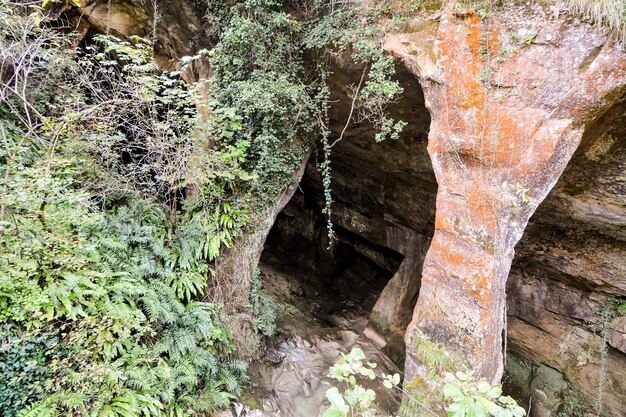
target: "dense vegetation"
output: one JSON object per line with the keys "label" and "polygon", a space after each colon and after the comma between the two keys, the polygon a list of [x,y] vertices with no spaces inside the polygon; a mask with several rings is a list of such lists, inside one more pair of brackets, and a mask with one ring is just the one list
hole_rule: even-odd
{"label": "dense vegetation", "polygon": [[[0,249],[0,371],[5,379],[0,389],[0,407],[4,416],[188,416],[225,406],[241,392],[247,369],[229,329],[221,300],[212,289],[212,263],[222,250],[253,226],[257,215],[293,180],[294,169],[318,137],[326,145],[319,159],[329,188],[330,184],[327,65],[329,55],[348,54],[363,70],[365,82],[353,91],[356,113],[379,128],[378,140],[397,135],[403,124],[385,117],[385,105],[401,92],[393,80],[393,62],[382,54],[379,32],[369,24],[374,18],[347,7],[333,10],[314,4],[298,5],[300,18],[296,20],[282,3],[273,0],[208,2],[208,18],[213,30],[213,48],[181,61],[181,71],[193,60],[208,59],[213,70],[209,96],[201,93],[203,85],[182,83],[181,72],[162,73],[154,64],[151,42],[137,38],[122,40],[100,34],[74,46],[75,33],[59,29],[58,19],[38,2],[21,5],[0,0]],[[273,308],[255,283],[250,299],[249,312],[257,317],[252,324],[258,332],[273,332]],[[314,65],[306,64],[305,55],[317,57]]]}

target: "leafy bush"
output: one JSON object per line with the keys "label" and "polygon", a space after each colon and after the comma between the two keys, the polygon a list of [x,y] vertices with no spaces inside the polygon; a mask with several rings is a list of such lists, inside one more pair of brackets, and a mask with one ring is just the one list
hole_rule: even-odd
{"label": "leafy bush", "polygon": [[[3,324],[1,369],[8,382],[0,387],[3,416],[48,416],[66,415],[121,416],[184,416],[226,406],[240,393],[240,383],[245,380],[246,365],[235,358],[235,346],[223,324],[218,306],[203,301],[212,260],[238,235],[247,216],[227,199],[224,189],[245,176],[238,165],[243,146],[218,145],[239,123],[224,108],[210,121],[202,123],[194,86],[182,86],[174,74],[159,74],[152,60],[149,43],[135,38],[132,43],[101,36],[94,47],[81,53],[67,48],[66,35],[46,27],[40,8],[29,14],[1,3],[5,24],[0,32],[0,50],[4,69],[0,84],[0,116],[2,191],[0,198],[0,319]],[[201,190],[195,198],[181,202],[180,191],[193,181]],[[200,159],[182,163],[176,152],[204,156]],[[211,173],[197,178],[190,174],[200,167]],[[210,140],[218,144],[212,148],[207,147]]]}
{"label": "leafy bush", "polygon": [[495,417],[522,417],[526,416],[526,411],[515,402],[511,397],[502,395],[502,389],[498,386],[491,386],[484,378],[476,381],[471,373],[458,372],[455,374],[447,374],[448,382],[444,385],[443,390],[444,397],[449,401],[447,411],[449,417],[486,417],[490,416]]}
{"label": "leafy bush", "polygon": [[[356,378],[363,377],[371,380],[380,379],[386,389],[398,389],[413,402],[429,415],[438,416],[433,410],[407,393],[399,387],[400,379],[399,374],[389,375],[377,375],[374,370],[378,365],[373,362],[365,362],[366,358],[361,348],[353,348],[349,354],[342,354],[333,367],[331,367],[328,376],[344,384],[347,388],[341,393],[337,387],[332,387],[327,390],[326,396],[331,406],[324,412],[324,417],[335,417],[360,416],[364,417],[380,415],[380,411],[375,403],[376,394],[373,390],[364,388]],[[447,416],[452,417],[522,417],[527,414],[511,397],[503,396],[500,386],[492,386],[484,379],[476,380],[471,373],[458,372],[455,374],[445,373],[446,382],[443,388],[443,396],[447,403]]]}
{"label": "leafy bush", "polygon": [[[239,394],[247,366],[239,360],[219,306],[210,289],[213,261],[243,233],[245,225],[293,181],[294,170],[320,132],[328,146],[329,67],[308,65],[304,55],[348,52],[363,69],[364,83],[353,91],[356,119],[367,120],[379,128],[383,136],[396,137],[403,124],[385,118],[385,106],[402,92],[393,77],[393,62],[383,54],[379,33],[357,23],[358,12],[346,6],[333,11],[312,2],[301,21],[284,11],[280,1],[211,2],[208,13],[219,22],[211,36],[216,47],[182,60],[182,71],[194,60],[208,56],[213,70],[211,97],[201,95],[201,85],[183,83],[180,72],[161,73],[153,60],[151,42],[135,37],[123,41],[110,36],[95,36],[81,49],[70,48],[73,34],[55,30],[41,5],[0,1],[0,183],[0,320],[4,327],[2,349],[9,350],[0,363],[10,378],[0,389],[4,415],[177,416],[199,414],[226,405]],[[269,335],[275,331],[275,306],[255,282],[250,297],[255,330]],[[329,148],[325,146],[325,172],[330,175]],[[351,24],[338,32],[327,28],[340,28],[343,20]],[[330,205],[330,177],[325,180]]]}
{"label": "leafy bush", "polygon": [[367,16],[367,10],[348,5],[331,9],[315,1],[304,2],[302,8],[303,18],[297,20],[283,9],[283,1],[257,1],[241,3],[227,12],[217,4],[210,7],[213,16],[229,16],[228,24],[222,26],[218,44],[210,53],[210,63],[214,73],[211,86],[218,107],[234,108],[243,122],[240,130],[236,132],[232,140],[250,140],[245,166],[249,168],[255,178],[253,194],[264,203],[274,200],[285,187],[293,182],[293,173],[310,145],[306,143],[320,136],[323,149],[319,158],[325,191],[326,213],[329,218],[332,199],[330,192],[330,141],[336,142],[342,139],[344,131],[337,137],[330,135],[328,116],[330,90],[327,84],[332,72],[328,58],[346,56],[364,69],[362,83],[351,88],[354,111],[346,123],[367,121],[375,127],[377,141],[387,138],[397,138],[405,123],[391,119],[386,114],[386,106],[398,98],[402,91],[398,82],[392,79],[395,72],[393,60],[383,53],[382,31],[374,24],[375,16]]}
{"label": "leafy bush", "polygon": [[362,362],[365,358],[363,351],[359,348],[353,348],[349,354],[342,354],[334,366],[330,368],[328,376],[338,381],[347,385],[347,387],[341,394],[335,386],[326,391],[326,396],[331,406],[324,412],[323,417],[369,416],[373,416],[376,410],[372,407],[376,396],[373,390],[364,388],[356,381],[356,376],[362,376],[374,380],[376,376],[373,370],[377,365],[374,363],[367,363],[367,367]]}
{"label": "leafy bush", "polygon": [[323,417],[368,417],[379,415],[380,411],[375,404],[376,393],[371,389],[364,388],[358,381],[357,377],[363,377],[373,380],[379,377],[388,390],[397,387],[400,382],[400,374],[377,376],[374,370],[378,365],[374,362],[362,363],[366,358],[364,352],[359,348],[353,348],[349,354],[342,354],[333,367],[330,368],[328,376],[345,385],[346,389],[341,393],[337,387],[330,387],[325,394],[331,406],[324,412]]}
{"label": "leafy bush", "polygon": [[0,331],[0,373],[3,377],[4,387],[0,392],[0,407],[5,415],[16,415],[25,404],[40,400],[44,392],[43,383],[50,377],[50,372],[46,365],[48,359],[45,354],[59,342],[55,336],[38,333],[25,337],[16,333],[11,325],[4,325]]}

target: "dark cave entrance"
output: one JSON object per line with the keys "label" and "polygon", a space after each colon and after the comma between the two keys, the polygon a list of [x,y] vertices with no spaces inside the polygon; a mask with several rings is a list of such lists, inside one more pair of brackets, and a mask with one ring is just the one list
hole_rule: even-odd
{"label": "dark cave entrance", "polygon": [[[396,65],[397,77],[404,90],[403,98],[389,107],[390,116],[408,123],[399,139],[374,142],[372,127],[368,123],[352,124],[341,141],[332,148],[332,217],[336,238],[329,249],[325,218],[322,213],[323,199],[322,181],[316,166],[315,155],[311,157],[300,185],[293,198],[279,215],[267,239],[261,262],[261,271],[266,275],[269,269],[289,275],[297,282],[296,297],[306,302],[306,307],[315,318],[329,326],[342,326],[347,315],[356,317],[351,328],[361,335],[367,327],[396,364],[402,364],[404,357],[404,333],[410,320],[419,290],[422,264],[434,230],[435,201],[437,186],[431,162],[427,152],[427,141],[430,119],[421,88],[416,77],[401,65]],[[331,131],[340,133],[350,110],[351,102],[344,87],[360,77],[361,70],[357,68],[337,68],[331,79],[334,83],[331,113]]]}
{"label": "dark cave entrance", "polygon": [[[330,248],[326,224],[314,192],[304,180],[301,189],[278,217],[274,226],[267,239],[261,262],[264,266],[271,266],[275,271],[297,276],[298,286],[296,293],[307,300],[306,307],[312,315],[326,326],[338,326],[340,319],[335,313],[341,312],[368,318],[381,293],[404,259],[403,255],[393,250],[370,242],[357,234],[335,224],[334,229],[335,237]],[[362,321],[355,323],[357,332],[363,332],[367,323]]]}

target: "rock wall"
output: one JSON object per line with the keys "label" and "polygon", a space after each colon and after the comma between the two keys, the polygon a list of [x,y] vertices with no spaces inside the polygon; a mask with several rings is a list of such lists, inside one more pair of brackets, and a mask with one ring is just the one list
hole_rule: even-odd
{"label": "rock wall", "polygon": [[406,388],[415,387],[414,394],[426,401],[432,401],[438,391],[438,379],[431,377],[452,368],[467,367],[492,381],[499,380],[503,372],[503,332],[505,328],[505,287],[516,243],[521,238],[529,218],[557,181],[577,147],[586,128],[601,116],[623,95],[626,78],[626,53],[603,33],[587,26],[551,20],[541,5],[519,5],[508,3],[501,9],[487,15],[468,8],[446,7],[439,18],[435,42],[423,42],[432,26],[419,21],[412,22],[413,30],[391,36],[387,43],[388,49],[421,75],[420,79],[432,118],[428,148],[438,183],[435,233],[423,267],[420,297],[407,335]]}
{"label": "rock wall", "polygon": [[626,416],[626,391],[624,381],[626,373],[626,317],[616,315],[609,322],[606,342],[602,338],[605,314],[614,312],[607,303],[607,297],[624,300],[626,293],[626,162],[626,101],[620,101],[588,128],[577,151],[560,180],[532,218],[516,252],[508,284],[508,329],[509,351],[516,354],[507,370],[507,379],[522,398],[531,397],[536,410],[544,410],[544,415],[569,409],[581,412],[596,409],[601,384],[603,408],[616,416]]}
{"label": "rock wall", "polygon": [[[89,41],[90,36],[100,33],[126,38],[137,36],[149,39],[154,42],[155,60],[162,69],[170,71],[179,69],[179,58],[193,55],[202,49],[210,47],[208,28],[204,21],[206,12],[199,2],[171,0],[80,0],[77,7],[69,2],[62,5],[52,5],[62,21],[78,33],[77,42]],[[193,63],[187,73],[182,75],[190,82],[209,77],[209,69],[207,63],[200,60]]]}

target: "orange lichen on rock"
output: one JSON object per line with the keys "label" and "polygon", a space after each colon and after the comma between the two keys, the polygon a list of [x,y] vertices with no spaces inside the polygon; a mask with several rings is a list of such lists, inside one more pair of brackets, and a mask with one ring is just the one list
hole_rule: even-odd
{"label": "orange lichen on rock", "polygon": [[[476,372],[494,382],[502,376],[502,333],[504,326],[505,285],[516,245],[532,213],[554,185],[578,145],[584,124],[626,89],[625,53],[607,43],[586,70],[581,72],[577,54],[591,55],[597,45],[583,37],[563,38],[559,43],[534,45],[521,51],[504,64],[492,58],[499,55],[501,33],[509,33],[497,20],[483,21],[471,10],[455,14],[451,5],[442,14],[435,44],[436,71],[421,81],[432,118],[428,149],[439,186],[436,207],[435,233],[423,267],[420,297],[406,338],[425,337],[464,355],[467,362]],[[407,347],[407,378],[411,381],[411,372],[422,372],[421,377],[427,379],[428,372],[413,354],[409,343]],[[564,26],[555,24],[546,29],[554,32],[551,37],[563,36]],[[555,62],[563,67],[557,70],[545,63]]]}

